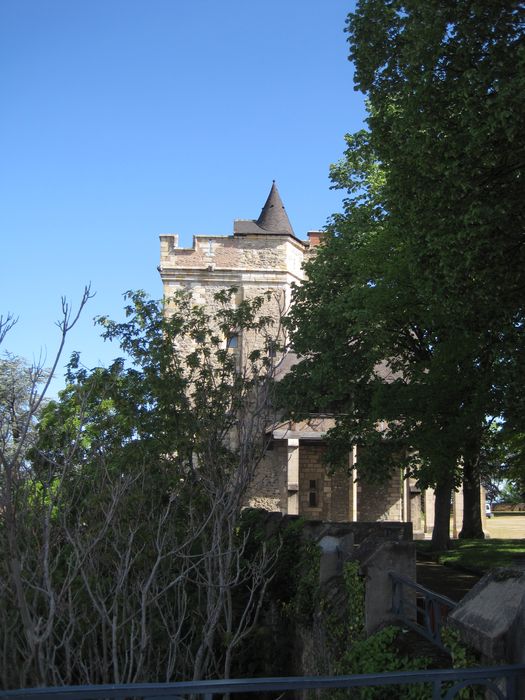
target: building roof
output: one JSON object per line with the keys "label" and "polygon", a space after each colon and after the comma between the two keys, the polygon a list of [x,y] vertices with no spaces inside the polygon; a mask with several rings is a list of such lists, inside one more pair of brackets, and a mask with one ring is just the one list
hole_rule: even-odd
{"label": "building roof", "polygon": [[259,217],[256,222],[258,226],[266,231],[280,233],[287,233],[294,236],[294,233],[274,180],[268,197]]}
{"label": "building roof", "polygon": [[234,233],[239,234],[271,234],[290,235],[296,237],[281,199],[274,180],[271,189],[267,199],[257,220],[236,220],[234,223]]}

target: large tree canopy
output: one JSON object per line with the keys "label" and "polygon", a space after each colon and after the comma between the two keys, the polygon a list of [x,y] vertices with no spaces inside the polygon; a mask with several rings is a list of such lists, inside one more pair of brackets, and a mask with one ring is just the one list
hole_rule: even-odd
{"label": "large tree canopy", "polygon": [[370,137],[379,159],[389,171],[382,197],[390,215],[414,244],[421,243],[419,262],[422,268],[431,270],[428,283],[434,280],[443,303],[460,304],[461,316],[479,321],[482,304],[472,305],[470,294],[485,306],[483,321],[490,328],[495,317],[513,322],[523,308],[525,207],[523,193],[523,172],[525,161],[525,81],[524,6],[515,0],[491,3],[473,0],[420,3],[415,0],[407,2],[361,2],[348,22],[351,56],[356,66],[356,86],[367,94],[370,105],[369,123]]}
{"label": "large tree canopy", "polygon": [[[479,506],[475,504],[480,448],[493,417],[509,415],[517,426],[524,422],[514,395],[523,363],[524,205],[523,187],[525,112],[523,9],[520,3],[361,0],[347,22],[351,53],[356,69],[356,86],[368,97],[368,130],[347,137],[346,157],[331,170],[335,186],[349,191],[343,214],[333,216],[325,243],[308,268],[309,281],[297,292],[292,317],[295,349],[305,357],[287,382],[289,404],[297,414],[314,406],[339,413],[338,425],[332,436],[332,460],[354,443],[367,444],[359,463],[361,474],[380,478],[403,459],[423,483],[437,487],[435,545],[447,544],[450,489],[459,478],[457,466],[461,459],[472,518],[467,527],[468,534],[481,534]],[[381,422],[389,428],[378,432]]]}

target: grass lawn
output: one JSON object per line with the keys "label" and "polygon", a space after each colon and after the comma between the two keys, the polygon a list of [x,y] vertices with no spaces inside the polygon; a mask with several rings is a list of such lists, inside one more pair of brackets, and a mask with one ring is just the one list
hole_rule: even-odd
{"label": "grass lawn", "polygon": [[434,560],[442,564],[469,569],[478,573],[484,573],[494,568],[512,566],[514,557],[520,556],[525,558],[525,539],[489,539],[485,540],[453,540],[449,551],[431,553],[429,541],[416,541],[416,547],[418,552],[431,555]]}

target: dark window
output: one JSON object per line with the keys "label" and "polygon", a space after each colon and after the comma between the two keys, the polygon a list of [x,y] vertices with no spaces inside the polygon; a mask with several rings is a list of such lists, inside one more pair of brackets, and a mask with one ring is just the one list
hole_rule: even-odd
{"label": "dark window", "polygon": [[317,482],[317,480],[309,480],[309,507],[317,507],[318,505]]}
{"label": "dark window", "polygon": [[227,343],[227,348],[230,349],[234,349],[238,347],[238,335],[232,335],[228,338]]}

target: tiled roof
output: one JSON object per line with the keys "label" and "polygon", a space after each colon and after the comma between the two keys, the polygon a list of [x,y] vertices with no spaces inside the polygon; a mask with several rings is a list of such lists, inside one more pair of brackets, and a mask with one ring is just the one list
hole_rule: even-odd
{"label": "tiled roof", "polygon": [[256,223],[261,228],[269,232],[294,234],[292,227],[276,186],[275,181],[273,181],[271,189],[265,204]]}
{"label": "tiled roof", "polygon": [[265,204],[258,219],[256,220],[236,220],[234,223],[234,232],[240,234],[251,234],[255,233],[264,234],[282,234],[295,236],[294,232],[276,186],[275,181],[273,181],[271,189]]}

